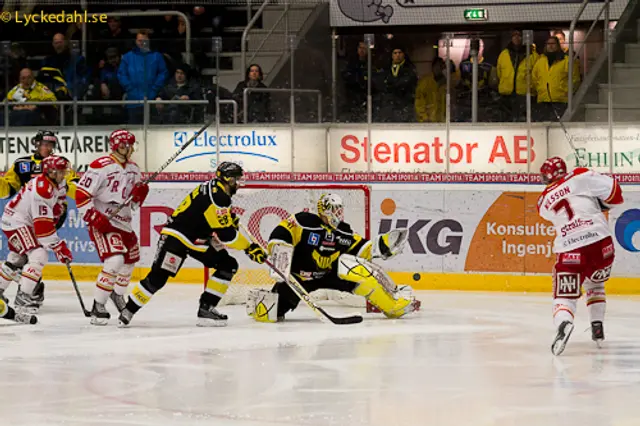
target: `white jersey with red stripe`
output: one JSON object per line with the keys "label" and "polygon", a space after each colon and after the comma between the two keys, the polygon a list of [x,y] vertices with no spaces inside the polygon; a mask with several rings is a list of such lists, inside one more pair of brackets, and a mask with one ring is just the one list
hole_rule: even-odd
{"label": "white jersey with red stripe", "polygon": [[612,178],[585,168],[577,168],[559,180],[551,184],[543,191],[538,200],[538,213],[545,219],[553,223],[556,232],[556,236],[553,249],[556,254],[571,251],[594,243],[611,236],[608,222],[603,212],[603,205],[607,207],[623,203],[622,191],[618,183]]}
{"label": "white jersey with red stripe", "polygon": [[51,247],[58,243],[60,239],[57,234],[55,225],[61,214],[66,197],[67,187],[65,181],[57,185],[44,175],[38,175],[29,181],[20,191],[5,207],[2,219],[2,230],[11,231],[26,227],[32,228],[37,239],[42,246]]}
{"label": "white jersey with red stripe", "polygon": [[[124,164],[117,161],[112,155],[100,157],[93,162],[77,184],[76,197],[76,204],[82,216],[91,207],[108,216],[129,197],[135,184],[141,181],[141,172],[136,163],[129,161]],[[131,222],[132,218],[132,205],[128,204],[110,221],[113,226],[127,232],[132,232]]]}

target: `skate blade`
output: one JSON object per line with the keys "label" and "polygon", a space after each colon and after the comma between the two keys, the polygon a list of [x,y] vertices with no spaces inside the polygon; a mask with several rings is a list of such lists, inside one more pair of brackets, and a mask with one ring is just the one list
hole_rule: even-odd
{"label": "skate blade", "polygon": [[206,318],[198,318],[196,325],[199,327],[223,327],[227,326],[227,320],[217,320]]}
{"label": "skate blade", "polygon": [[20,315],[16,316],[15,321],[22,324],[26,324],[33,325],[37,324],[38,320],[36,316],[34,315]]}
{"label": "skate blade", "polygon": [[108,323],[109,319],[92,317],[90,323],[93,325],[102,326],[106,326]]}
{"label": "skate blade", "polygon": [[552,353],[557,356],[563,353],[565,349],[567,343],[574,328],[574,325],[571,323],[565,327],[565,335],[564,339],[561,339],[554,342],[552,346]]}
{"label": "skate blade", "polygon": [[19,313],[24,314],[29,314],[34,315],[38,313],[39,309],[39,307],[30,307],[20,306],[16,306],[15,310]]}
{"label": "skate blade", "polygon": [[604,339],[597,339],[596,338],[595,343],[598,349],[602,349],[604,345]]}
{"label": "skate blade", "polygon": [[126,323],[122,321],[118,321],[118,328],[128,328],[130,325],[130,323]]}

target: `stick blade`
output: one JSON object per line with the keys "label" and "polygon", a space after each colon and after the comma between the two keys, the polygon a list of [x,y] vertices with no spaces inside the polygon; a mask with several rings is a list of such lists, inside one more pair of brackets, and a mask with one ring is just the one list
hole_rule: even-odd
{"label": "stick blade", "polygon": [[363,322],[363,318],[361,314],[355,314],[350,316],[344,317],[335,317],[329,314],[322,308],[318,307],[319,311],[332,323],[338,325],[342,325],[357,324]]}

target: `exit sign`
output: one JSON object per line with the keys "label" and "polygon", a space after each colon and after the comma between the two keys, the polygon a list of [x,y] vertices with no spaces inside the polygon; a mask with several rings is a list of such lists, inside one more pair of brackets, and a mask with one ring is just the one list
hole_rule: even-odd
{"label": "exit sign", "polygon": [[466,9],[464,12],[464,16],[465,20],[470,21],[485,21],[488,19],[487,10],[485,9]]}

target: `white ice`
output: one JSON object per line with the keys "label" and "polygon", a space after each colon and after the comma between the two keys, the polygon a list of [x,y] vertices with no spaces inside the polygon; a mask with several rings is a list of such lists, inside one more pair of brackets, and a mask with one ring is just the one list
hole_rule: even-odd
{"label": "white ice", "polygon": [[[200,286],[168,285],[136,316],[130,329],[117,329],[115,317],[107,327],[92,327],[82,315],[69,282],[48,283],[45,303],[37,326],[20,325],[0,320],[0,424],[5,425],[194,425],[273,426],[285,425],[474,426],[640,426],[640,297],[610,297],[605,328],[607,338],[604,348],[598,350],[590,339],[586,309],[581,301],[575,330],[564,355],[556,358],[549,353],[553,334],[549,295],[509,295],[490,293],[420,292],[424,310],[412,317],[393,321],[368,313],[360,326],[336,326],[320,323],[307,308],[299,308],[282,324],[256,324],[246,317],[243,307],[223,308],[231,317],[227,328],[197,328],[194,323]],[[90,304],[91,285],[82,284],[86,304]],[[354,308],[327,307],[333,313],[350,313]]]}

